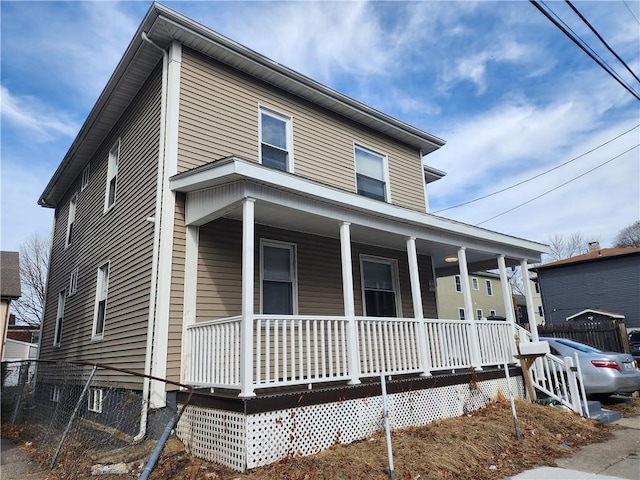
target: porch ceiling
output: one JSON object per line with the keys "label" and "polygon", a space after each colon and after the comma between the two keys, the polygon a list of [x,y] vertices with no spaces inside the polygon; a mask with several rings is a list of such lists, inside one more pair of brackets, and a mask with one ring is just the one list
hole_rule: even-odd
{"label": "porch ceiling", "polygon": [[520,260],[537,261],[546,249],[544,245],[482,229],[443,218],[399,207],[340,190],[287,173],[267,168],[253,162],[232,157],[171,177],[171,190],[187,193],[186,224],[201,225],[221,217],[242,220],[241,200],[250,197],[255,199],[255,223],[331,238],[339,238],[340,223],[349,221],[352,241],[406,252],[406,237],[415,237],[418,254],[431,255],[438,277],[458,273],[458,265],[444,262],[445,257],[455,257],[460,246],[466,248],[468,268],[472,271],[497,268],[497,255],[504,255],[508,266],[518,265]]}

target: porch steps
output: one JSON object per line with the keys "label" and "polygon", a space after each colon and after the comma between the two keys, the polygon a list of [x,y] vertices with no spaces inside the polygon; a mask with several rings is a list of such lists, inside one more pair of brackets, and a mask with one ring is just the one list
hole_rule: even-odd
{"label": "porch steps", "polygon": [[613,422],[621,418],[621,414],[619,412],[605,409],[602,408],[602,404],[598,401],[593,401],[591,400],[587,402],[591,418],[597,420],[602,423],[608,424]]}

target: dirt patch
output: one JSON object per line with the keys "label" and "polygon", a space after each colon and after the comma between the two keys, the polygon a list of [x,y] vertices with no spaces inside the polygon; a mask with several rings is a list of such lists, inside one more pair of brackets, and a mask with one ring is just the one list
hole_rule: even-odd
{"label": "dirt patch", "polygon": [[607,399],[601,401],[603,408],[618,411],[624,417],[640,416],[640,398],[636,397],[622,396],[612,396]]}

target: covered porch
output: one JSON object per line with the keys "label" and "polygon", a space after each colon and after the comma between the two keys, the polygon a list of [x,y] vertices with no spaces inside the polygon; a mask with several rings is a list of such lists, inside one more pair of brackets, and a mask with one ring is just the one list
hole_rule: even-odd
{"label": "covered porch", "polygon": [[[231,156],[171,178],[171,189],[185,194],[185,277],[182,346],[182,381],[196,386],[237,390],[241,398],[284,386],[311,386],[315,383],[358,384],[364,379],[382,374],[428,376],[440,371],[476,370],[513,362],[515,329],[506,268],[518,265],[526,271],[528,262],[537,261],[546,246],[360,196]],[[507,313],[507,321],[474,321],[469,271],[498,269]],[[437,318],[435,278],[459,273],[466,320]],[[533,317],[532,292],[527,292],[527,307]],[[207,303],[203,298],[208,295],[220,301]]]}

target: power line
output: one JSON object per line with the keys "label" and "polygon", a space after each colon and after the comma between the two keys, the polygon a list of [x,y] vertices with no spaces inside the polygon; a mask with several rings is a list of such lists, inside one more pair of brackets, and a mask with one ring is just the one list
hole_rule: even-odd
{"label": "power line", "polygon": [[[533,5],[571,40],[593,60],[623,87],[637,99],[640,100],[640,95],[628,85],[601,59],[594,53],[593,53],[587,48],[586,44],[580,43],[574,35],[573,35],[544,9],[539,4],[538,0],[529,0]],[[545,5],[545,7],[550,8]]]}
{"label": "power line", "polygon": [[608,160],[585,172],[545,192],[522,203],[514,207],[494,216],[476,224],[475,223],[475,227],[481,225],[523,206],[536,200],[584,176],[596,170],[629,152],[634,149],[639,147],[640,144],[638,144],[624,152]]}
{"label": "power line", "polygon": [[618,60],[637,81],[640,82],[640,78],[633,72],[627,64],[608,44],[597,31],[569,0],[564,0],[569,6],[579,17],[587,26],[597,37],[603,44]]}
{"label": "power line", "polygon": [[559,165],[551,168],[534,176],[502,189],[480,197],[452,206],[431,212],[434,214],[467,205],[468,204],[476,202],[506,191],[521,185],[542,176],[566,165],[585,156],[606,145],[634,130],[640,127],[640,123],[630,129],[592,149]]}
{"label": "power line", "polygon": [[624,3],[627,8],[636,21],[640,24],[640,21],[633,11],[631,9],[628,4],[626,0],[623,0]]}

